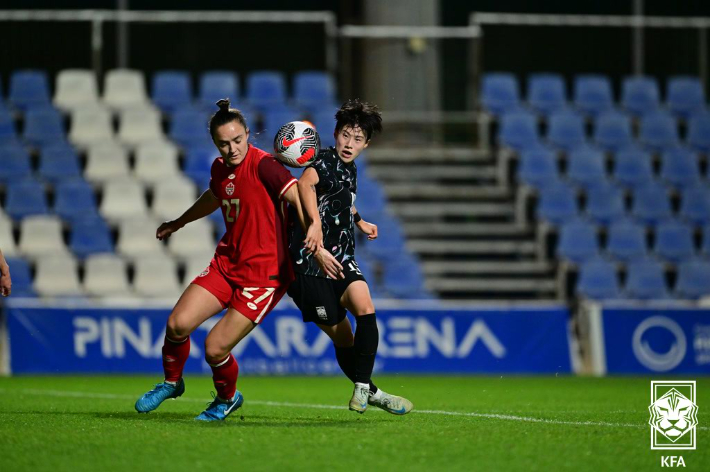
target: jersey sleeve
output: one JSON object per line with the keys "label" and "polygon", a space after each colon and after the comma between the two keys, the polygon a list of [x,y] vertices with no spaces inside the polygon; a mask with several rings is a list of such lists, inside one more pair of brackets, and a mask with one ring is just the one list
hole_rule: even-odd
{"label": "jersey sleeve", "polygon": [[334,174],[328,165],[326,159],[319,159],[314,162],[312,166],[318,175],[319,181],[315,188],[322,189],[332,189],[336,183],[336,179]]}
{"label": "jersey sleeve", "polygon": [[262,158],[258,165],[258,169],[259,177],[267,191],[273,198],[280,199],[287,190],[298,181],[296,180],[285,167],[272,156]]}

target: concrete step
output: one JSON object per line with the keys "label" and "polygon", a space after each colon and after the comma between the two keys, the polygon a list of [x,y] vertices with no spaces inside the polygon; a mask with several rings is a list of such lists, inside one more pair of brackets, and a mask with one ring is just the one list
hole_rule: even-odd
{"label": "concrete step", "polygon": [[480,254],[489,256],[494,255],[518,255],[531,257],[535,255],[536,245],[534,242],[504,241],[479,241],[457,240],[448,240],[444,241],[438,240],[431,241],[418,239],[410,239],[407,243],[408,248],[412,251],[422,255],[434,255],[438,256],[453,255],[471,255]]}
{"label": "concrete step", "polygon": [[372,163],[417,162],[415,161],[428,162],[458,162],[462,163],[481,162],[493,162],[495,156],[489,151],[483,150],[479,150],[469,147],[413,147],[409,148],[397,147],[384,147],[378,146],[366,150],[366,157],[368,164]]}
{"label": "concrete step", "polygon": [[408,237],[413,238],[459,237],[485,237],[489,236],[496,237],[532,237],[532,233],[531,229],[517,225],[514,223],[456,223],[434,222],[418,223],[406,222],[403,226]]}
{"label": "concrete step", "polygon": [[496,186],[473,186],[469,184],[455,185],[445,185],[425,183],[390,182],[383,185],[385,191],[390,200],[455,200],[508,200],[512,202],[513,195],[512,191],[508,188]]}
{"label": "concrete step", "polygon": [[470,279],[435,277],[429,277],[426,282],[427,288],[438,292],[464,292],[473,294],[477,292],[492,293],[528,293],[532,292],[552,294],[556,292],[557,286],[555,281],[551,279],[506,279],[504,278]]}
{"label": "concrete step", "polygon": [[498,180],[498,172],[496,168],[491,166],[456,165],[438,166],[431,166],[413,165],[409,166],[395,165],[372,165],[368,167],[368,174],[372,177],[381,180],[382,182],[397,181],[465,181],[469,182],[474,181],[483,181],[495,184]]}
{"label": "concrete step", "polygon": [[509,203],[459,203],[439,202],[435,203],[421,202],[413,203],[391,203],[390,206],[393,212],[403,218],[419,219],[453,217],[496,217],[510,219],[514,218],[515,212],[514,206]]}
{"label": "concrete step", "polygon": [[489,262],[467,261],[424,261],[422,265],[423,272],[428,276],[447,275],[451,276],[456,275],[460,277],[470,276],[493,275],[526,275],[551,276],[552,265],[547,262],[529,261],[499,261]]}

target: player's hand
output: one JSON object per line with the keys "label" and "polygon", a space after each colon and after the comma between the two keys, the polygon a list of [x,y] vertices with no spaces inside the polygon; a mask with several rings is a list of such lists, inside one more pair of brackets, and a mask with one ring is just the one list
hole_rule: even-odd
{"label": "player's hand", "polygon": [[173,233],[179,230],[182,226],[175,220],[167,221],[162,223],[158,228],[156,232],[156,238],[160,240],[166,239]]}
{"label": "player's hand", "polygon": [[7,266],[5,269],[2,269],[2,274],[0,277],[0,294],[5,297],[11,295],[11,286],[12,284],[9,269]]}
{"label": "player's hand", "polygon": [[324,248],[323,241],[323,237],[322,226],[319,221],[318,223],[313,223],[309,226],[306,237],[304,243],[307,250],[309,254],[314,254],[320,249]]}
{"label": "player's hand", "polygon": [[345,277],[342,266],[332,254],[324,248],[320,248],[315,254],[314,257],[316,261],[327,276],[334,279],[344,279]]}
{"label": "player's hand", "polygon": [[377,225],[365,221],[365,220],[361,220],[356,224],[360,231],[367,235],[368,240],[375,240],[378,236],[378,232]]}

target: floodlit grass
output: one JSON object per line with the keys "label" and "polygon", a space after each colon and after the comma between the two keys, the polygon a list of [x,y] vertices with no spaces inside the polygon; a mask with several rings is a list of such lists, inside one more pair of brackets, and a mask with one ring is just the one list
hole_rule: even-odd
{"label": "floodlit grass", "polygon": [[377,381],[386,391],[406,396],[415,403],[415,412],[400,418],[372,407],[362,416],[346,409],[353,388],[346,379],[325,377],[252,377],[244,375],[237,386],[245,397],[244,406],[221,424],[195,422],[194,418],[211,399],[212,386],[210,377],[186,377],[187,392],[180,399],[168,401],[151,414],[136,414],[133,402],[159,379],[147,377],[28,377],[0,378],[0,471],[52,471],[225,470],[394,471],[503,470],[596,470],[659,470],[662,455],[683,455],[687,470],[710,470],[710,421],[706,413],[710,408],[710,378],[697,379],[698,420],[697,451],[651,451],[647,408],[650,402],[650,378],[501,377],[378,377]]}

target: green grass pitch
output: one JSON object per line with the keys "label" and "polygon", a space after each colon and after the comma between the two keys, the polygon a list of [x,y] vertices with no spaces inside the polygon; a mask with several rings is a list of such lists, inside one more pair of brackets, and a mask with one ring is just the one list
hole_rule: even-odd
{"label": "green grass pitch", "polygon": [[204,424],[193,420],[210,399],[211,378],[187,376],[185,396],[167,402],[150,414],[137,414],[132,407],[136,398],[158,380],[153,377],[28,377],[0,378],[0,471],[127,471],[158,470],[179,471],[220,470],[399,471],[500,470],[553,471],[660,470],[662,455],[683,455],[687,470],[710,470],[710,377],[697,380],[698,430],[696,451],[651,451],[648,406],[650,402],[650,378],[502,377],[438,377],[380,376],[376,380],[386,391],[405,395],[415,403],[415,412],[400,418],[371,407],[363,416],[347,410],[352,385],[342,377],[252,377],[243,374],[238,385],[245,397],[244,406],[221,424]]}

